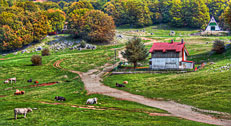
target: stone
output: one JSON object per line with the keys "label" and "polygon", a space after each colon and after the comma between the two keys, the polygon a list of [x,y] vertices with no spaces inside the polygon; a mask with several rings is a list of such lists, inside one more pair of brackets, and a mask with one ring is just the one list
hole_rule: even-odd
{"label": "stone", "polygon": [[6,56],[6,54],[2,54],[2,56]]}
{"label": "stone", "polygon": [[39,50],[39,51],[43,49],[41,46],[36,49]]}

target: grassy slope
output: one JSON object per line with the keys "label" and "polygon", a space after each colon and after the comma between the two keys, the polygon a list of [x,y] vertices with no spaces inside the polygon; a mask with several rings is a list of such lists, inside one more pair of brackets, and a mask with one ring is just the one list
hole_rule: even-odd
{"label": "grassy slope", "polygon": [[[53,68],[52,65],[56,60],[66,58],[78,59],[79,63],[88,60],[91,62],[99,61],[100,57],[93,55],[97,53],[103,57],[104,55],[104,50],[109,50],[114,47],[101,46],[95,51],[70,51],[66,50],[58,53],[53,53],[51,56],[43,57],[43,66],[31,66],[30,58],[33,54],[13,55],[8,55],[3,58],[11,58],[0,62],[0,80],[2,81],[7,78],[13,77],[17,77],[17,83],[12,85],[0,83],[0,95],[5,95],[8,97],[0,97],[0,125],[162,125],[171,126],[179,125],[198,126],[202,125],[201,123],[180,119],[173,117],[152,117],[144,113],[145,111],[152,112],[166,113],[165,111],[141,105],[136,103],[117,100],[113,98],[100,95],[86,95],[86,91],[84,90],[84,86],[80,79],[72,80],[77,75],[68,72]],[[72,105],[85,106],[85,101],[92,97],[97,97],[99,100],[99,104],[93,105],[102,108],[112,107],[119,110],[106,110],[102,111],[98,110],[90,110],[82,108],[73,108]],[[23,119],[21,115],[17,121],[13,120],[13,109],[17,107],[24,107],[39,108],[32,113],[29,113],[27,119]],[[72,65],[65,61],[63,65],[68,68],[72,68],[76,70],[87,71],[87,70],[107,62],[107,60],[103,59],[98,63],[89,67],[89,64],[69,67],[64,65]],[[55,85],[43,87],[35,87],[33,88],[27,87],[33,83],[30,83],[25,82],[31,78],[42,83],[57,81],[62,82]],[[64,97],[68,100],[61,105],[53,105],[43,104],[40,102],[45,102],[54,103],[54,96],[58,95]],[[24,90],[27,94],[19,96],[14,96],[15,89]],[[64,74],[68,76],[68,79],[63,78]],[[88,54],[92,56],[89,60]],[[77,57],[83,55],[85,57]],[[72,82],[64,82],[67,80]],[[108,56],[112,55],[110,52]]]}
{"label": "grassy slope", "polygon": [[[230,99],[231,95],[231,87],[230,89],[231,81],[231,70],[222,72],[211,70],[216,69],[227,64],[231,64],[231,50],[229,50],[225,53],[220,55],[216,54],[209,56],[209,52],[212,48],[212,43],[206,44],[206,42],[211,42],[219,37],[210,37],[206,38],[198,36],[190,37],[182,36],[186,38],[186,45],[190,55],[187,59],[197,62],[196,66],[203,62],[215,62],[215,65],[207,65],[204,69],[197,72],[190,73],[184,74],[144,74],[122,75],[115,75],[105,79],[103,83],[116,89],[115,84],[117,82],[121,83],[126,80],[129,81],[129,84],[125,86],[127,87],[122,89],[136,94],[143,95],[147,97],[156,98],[162,98],[167,99],[174,100],[178,102],[187,104],[195,106],[200,108],[220,111],[227,112],[231,113],[230,105],[231,103]],[[194,31],[187,31],[176,29],[174,30],[176,31],[188,33]],[[164,31],[160,30],[156,30],[162,32],[162,36],[167,33],[169,29]],[[220,39],[224,39],[226,40],[230,38],[230,36],[226,36],[224,37],[220,37]],[[160,40],[169,41],[167,36]],[[147,29],[152,30],[149,26]],[[151,46],[146,47],[151,49]],[[180,40],[180,38],[177,39]]]}

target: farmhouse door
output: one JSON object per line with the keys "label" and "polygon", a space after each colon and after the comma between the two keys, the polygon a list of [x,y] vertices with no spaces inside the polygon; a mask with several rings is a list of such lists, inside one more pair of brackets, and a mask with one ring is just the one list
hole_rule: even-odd
{"label": "farmhouse door", "polygon": [[215,31],[215,26],[211,26],[211,31]]}

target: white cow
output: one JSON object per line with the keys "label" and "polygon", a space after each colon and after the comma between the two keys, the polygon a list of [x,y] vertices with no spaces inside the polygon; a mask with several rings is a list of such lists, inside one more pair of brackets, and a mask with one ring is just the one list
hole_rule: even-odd
{"label": "white cow", "polygon": [[99,99],[96,98],[90,98],[92,99],[88,99],[86,103],[87,104],[97,104],[97,100]]}
{"label": "white cow", "polygon": [[17,118],[18,113],[19,114],[23,114],[24,116],[24,118],[26,118],[26,114],[29,112],[32,112],[32,109],[30,108],[15,108],[14,111],[14,116],[16,120]]}
{"label": "white cow", "polygon": [[9,80],[5,80],[4,83],[5,84],[9,83]]}
{"label": "white cow", "polygon": [[11,85],[13,80],[15,84],[16,82],[16,77],[12,78],[7,79],[12,82],[11,83]]}

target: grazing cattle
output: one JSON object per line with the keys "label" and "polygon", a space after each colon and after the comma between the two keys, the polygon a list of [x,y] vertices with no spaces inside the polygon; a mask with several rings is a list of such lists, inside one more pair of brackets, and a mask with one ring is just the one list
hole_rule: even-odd
{"label": "grazing cattle", "polygon": [[32,81],[32,79],[29,79],[27,82],[31,83]]}
{"label": "grazing cattle", "polygon": [[128,81],[124,81],[123,84],[128,84]]}
{"label": "grazing cattle", "polygon": [[18,114],[23,114],[24,116],[24,118],[26,118],[26,114],[29,112],[32,112],[32,109],[30,108],[15,108],[14,111],[14,116],[16,121],[17,117]]}
{"label": "grazing cattle", "polygon": [[63,97],[59,96],[55,96],[55,100],[60,101],[65,101],[67,100]]}
{"label": "grazing cattle", "polygon": [[33,83],[37,84],[40,82],[36,81]]}
{"label": "grazing cattle", "polygon": [[99,99],[96,98],[90,98],[92,99],[88,99],[86,103],[87,104],[97,104],[97,100]]}
{"label": "grazing cattle", "polygon": [[9,80],[5,80],[4,83],[4,84],[9,83]]}
{"label": "grazing cattle", "polygon": [[11,83],[11,85],[13,80],[15,84],[16,82],[16,77],[12,78],[7,79],[12,82]]}
{"label": "grazing cattle", "polygon": [[14,94],[15,95],[21,95],[25,94],[25,91],[19,91],[17,88],[16,91]]}
{"label": "grazing cattle", "polygon": [[116,87],[125,87],[125,85],[116,83]]}

